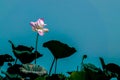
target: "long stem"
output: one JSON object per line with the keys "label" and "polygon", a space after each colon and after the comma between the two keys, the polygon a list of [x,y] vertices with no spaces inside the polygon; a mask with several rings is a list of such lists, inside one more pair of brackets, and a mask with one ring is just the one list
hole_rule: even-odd
{"label": "long stem", "polygon": [[57,60],[56,58],[55,69],[55,73],[56,75],[57,64]]}
{"label": "long stem", "polygon": [[51,71],[53,67],[54,63],[56,59],[54,57],[54,59],[51,65],[49,72],[49,77],[51,75]]}
{"label": "long stem", "polygon": [[[38,41],[39,34],[37,33],[36,39],[35,50],[36,51],[37,51]],[[36,64],[37,54],[36,52],[35,64]]]}

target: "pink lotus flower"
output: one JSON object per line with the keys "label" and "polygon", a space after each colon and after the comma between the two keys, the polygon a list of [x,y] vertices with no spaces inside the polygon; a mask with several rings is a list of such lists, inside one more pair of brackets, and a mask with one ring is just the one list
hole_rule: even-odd
{"label": "pink lotus flower", "polygon": [[44,34],[44,32],[48,32],[49,30],[46,28],[43,27],[47,25],[48,24],[45,24],[43,19],[39,18],[41,19],[39,19],[35,22],[30,22],[30,23],[32,27],[33,31],[37,31],[39,35],[43,36]]}

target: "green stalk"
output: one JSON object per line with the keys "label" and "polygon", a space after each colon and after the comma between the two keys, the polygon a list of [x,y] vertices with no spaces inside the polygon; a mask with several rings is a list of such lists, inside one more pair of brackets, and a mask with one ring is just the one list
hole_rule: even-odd
{"label": "green stalk", "polygon": [[[35,49],[35,53],[37,50],[38,44],[38,40],[39,34],[37,32],[36,39]],[[36,65],[37,54],[38,53],[36,53],[35,63]]]}

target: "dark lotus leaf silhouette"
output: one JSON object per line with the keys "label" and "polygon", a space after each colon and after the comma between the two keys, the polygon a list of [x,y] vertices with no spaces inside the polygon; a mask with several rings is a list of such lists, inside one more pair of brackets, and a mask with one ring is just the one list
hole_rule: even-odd
{"label": "dark lotus leaf silhouette", "polygon": [[116,73],[120,75],[120,66],[114,63],[111,63],[105,64],[104,59],[101,57],[99,58],[102,65],[103,70],[105,70],[105,69],[114,73]]}
{"label": "dark lotus leaf silhouette", "polygon": [[23,66],[19,64],[15,64],[10,66],[9,66],[7,70],[8,71],[2,71],[0,72],[6,75],[6,78],[9,78],[4,80],[17,80],[14,78],[21,78],[23,77],[19,74],[21,73],[19,68]]}
{"label": "dark lotus leaf silhouette", "polygon": [[[104,69],[107,73],[105,73],[111,77],[109,78],[117,77],[118,79],[119,80],[120,80],[120,66],[114,63],[111,63],[105,64],[104,59],[101,57],[99,57],[100,61],[102,65],[103,71]],[[108,71],[109,73],[109,71],[113,73],[114,74],[109,74]],[[117,75],[116,76],[116,74],[117,74]]]}
{"label": "dark lotus leaf silhouette", "polygon": [[0,66],[3,66],[4,62],[13,62],[14,60],[14,59],[11,55],[7,54],[2,54],[4,55],[0,55]]}
{"label": "dark lotus leaf silhouette", "polygon": [[94,65],[90,63],[82,65],[84,66],[84,70],[82,71],[85,71],[86,77],[87,79],[84,80],[110,80],[110,78],[109,78],[104,74],[100,68],[98,68]]}
{"label": "dark lotus leaf silhouette", "polygon": [[[44,56],[37,51],[32,52],[34,48],[33,47],[29,47],[22,45],[18,45],[16,48],[15,46],[12,42],[12,41],[9,40],[10,44],[11,42],[13,52],[16,58],[20,60],[23,64],[32,62],[34,60],[37,58]],[[36,55],[37,55],[37,56],[36,57]],[[17,61],[17,60],[16,59],[16,61]],[[16,63],[16,62],[15,61],[15,63]]]}
{"label": "dark lotus leaf silhouette", "polygon": [[19,45],[16,47],[11,40],[8,40],[8,42],[10,42],[12,46],[13,51],[14,50],[23,51],[29,51],[31,52],[35,49],[31,46],[32,47],[28,47],[23,45]]}
{"label": "dark lotus leaf silhouette", "polygon": [[114,63],[110,63],[105,66],[106,70],[110,71],[114,73],[117,73],[120,77],[120,66]]}
{"label": "dark lotus leaf silhouette", "polygon": [[57,60],[61,58],[65,58],[70,56],[76,52],[76,49],[72,47],[69,47],[68,45],[56,40],[51,40],[49,41],[44,43],[43,46],[43,47],[47,47],[52,53],[54,57],[54,59],[51,65],[51,66],[49,73],[50,76],[51,72],[51,71],[55,61],[56,61],[55,66],[55,73],[56,75],[57,61]]}
{"label": "dark lotus leaf silhouette", "polygon": [[24,78],[28,77],[31,79],[29,80],[34,80],[36,78],[47,74],[47,71],[42,67],[38,65],[34,64],[15,64],[11,66],[10,65],[6,72],[4,71],[1,72],[4,74],[9,78],[11,79],[9,80],[14,80],[16,78]]}
{"label": "dark lotus leaf silhouette", "polygon": [[8,69],[7,70],[8,73],[11,74],[20,74],[21,72],[20,71],[20,67],[22,67],[22,64],[13,64],[15,65],[10,65]]}
{"label": "dark lotus leaf silhouette", "polygon": [[53,55],[56,59],[61,58],[63,58],[68,57],[76,52],[75,48],[71,47],[70,47],[66,44],[59,42],[61,41],[54,40],[50,40],[52,41],[45,42],[43,45],[43,47],[47,47],[52,53]]}
{"label": "dark lotus leaf silhouette", "polygon": [[[41,57],[44,56],[37,51],[34,52],[34,53],[27,51],[21,51],[13,50],[14,54],[16,57],[17,58],[24,64],[29,63],[36,59],[37,58]],[[36,56],[37,54],[37,57]]]}

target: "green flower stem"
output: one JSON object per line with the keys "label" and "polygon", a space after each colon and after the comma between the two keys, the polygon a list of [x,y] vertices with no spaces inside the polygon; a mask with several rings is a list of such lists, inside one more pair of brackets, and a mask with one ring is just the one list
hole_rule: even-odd
{"label": "green flower stem", "polygon": [[[35,50],[36,51],[37,51],[38,44],[38,40],[39,34],[37,33],[36,39]],[[38,53],[36,53],[35,63],[36,65],[37,54]]]}

